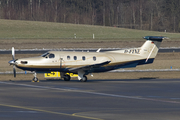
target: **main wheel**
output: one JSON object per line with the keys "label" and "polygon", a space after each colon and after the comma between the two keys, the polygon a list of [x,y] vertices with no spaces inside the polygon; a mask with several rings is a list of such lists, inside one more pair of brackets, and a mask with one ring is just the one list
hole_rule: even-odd
{"label": "main wheel", "polygon": [[64,77],[64,81],[70,81],[71,77],[69,75],[65,75]]}
{"label": "main wheel", "polygon": [[88,81],[87,80],[87,77],[86,76],[82,76],[84,77],[79,81],[84,82]]}
{"label": "main wheel", "polygon": [[38,82],[38,78],[36,77],[34,77],[33,80],[33,82]]}

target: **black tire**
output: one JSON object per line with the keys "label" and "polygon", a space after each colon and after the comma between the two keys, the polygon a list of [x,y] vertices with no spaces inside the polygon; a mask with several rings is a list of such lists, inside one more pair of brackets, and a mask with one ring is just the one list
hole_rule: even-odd
{"label": "black tire", "polygon": [[34,77],[33,80],[33,82],[38,82],[38,78],[36,77]]}
{"label": "black tire", "polygon": [[71,77],[69,75],[65,75],[64,77],[64,81],[70,81]]}
{"label": "black tire", "polygon": [[84,78],[79,81],[84,82],[88,81],[87,80],[87,77],[85,76],[82,77]]}

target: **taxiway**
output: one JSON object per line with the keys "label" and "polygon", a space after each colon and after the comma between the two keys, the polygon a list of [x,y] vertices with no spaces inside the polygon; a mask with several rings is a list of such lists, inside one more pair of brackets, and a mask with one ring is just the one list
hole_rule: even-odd
{"label": "taxiway", "polygon": [[74,119],[73,120],[113,120],[136,120],[150,120],[154,119],[163,120],[180,120],[180,79],[116,79],[112,80],[90,80],[86,83],[82,83],[76,80],[73,80],[68,82],[56,80],[43,80],[38,83],[34,83],[30,81],[26,80],[6,81],[0,81],[0,119],[3,120],[34,120],[39,119],[48,120],[50,119],[57,120],[61,119],[66,120]]}

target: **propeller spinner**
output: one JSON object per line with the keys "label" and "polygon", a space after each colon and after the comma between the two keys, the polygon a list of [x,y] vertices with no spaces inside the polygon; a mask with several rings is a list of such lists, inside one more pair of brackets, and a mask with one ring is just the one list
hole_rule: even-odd
{"label": "propeller spinner", "polygon": [[15,56],[15,51],[13,46],[12,49],[12,59],[14,59],[8,62],[10,65],[13,65],[13,72],[15,78],[16,76],[16,67],[15,69],[16,64],[15,61],[16,63]]}

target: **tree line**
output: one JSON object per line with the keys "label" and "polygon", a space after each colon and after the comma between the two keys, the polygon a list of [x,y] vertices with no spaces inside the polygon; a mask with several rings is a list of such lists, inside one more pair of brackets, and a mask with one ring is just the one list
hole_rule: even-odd
{"label": "tree line", "polygon": [[55,22],[65,23],[84,24],[94,25],[111,26],[128,28],[135,29],[146,30],[159,31],[176,32],[180,32],[180,1],[178,0],[0,0],[0,19],[24,20],[40,21]]}

